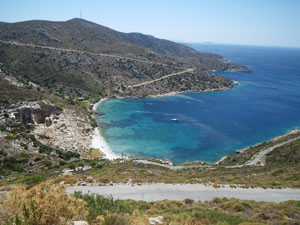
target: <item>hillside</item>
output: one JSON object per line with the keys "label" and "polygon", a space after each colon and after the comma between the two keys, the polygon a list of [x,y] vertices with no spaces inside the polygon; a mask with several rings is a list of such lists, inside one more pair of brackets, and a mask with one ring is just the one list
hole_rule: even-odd
{"label": "hillside", "polygon": [[[29,21],[17,23],[0,23],[0,67],[5,74],[14,76],[21,82],[25,84],[32,82],[60,94],[79,97],[84,96],[145,96],[163,94],[170,92],[178,92],[201,91],[213,89],[225,89],[230,88],[234,85],[231,80],[211,74],[209,70],[226,71],[239,71],[250,72],[248,68],[228,61],[221,56],[215,54],[201,53],[184,45],[169,41],[158,39],[148,35],[133,33],[122,33],[94,23],[80,19],[74,19],[64,22],[36,21]],[[133,85],[161,78],[170,74],[186,71],[190,68],[194,69],[183,73],[179,76],[174,76],[161,80],[164,82],[154,82],[141,88],[132,88]]]}
{"label": "hillside", "polygon": [[221,56],[215,54],[201,53],[183,45],[170,41],[158,39],[148,35],[132,33],[126,34],[80,19],[73,19],[65,22],[31,21],[16,23],[0,23],[0,156],[3,156],[3,161],[0,165],[0,175],[10,175],[14,176],[20,172],[37,172],[69,164],[79,158],[92,158],[99,157],[91,147],[92,138],[97,124],[93,118],[91,104],[96,102],[101,97],[140,97],[164,94],[171,92],[186,92],[228,89],[234,86],[233,81],[211,73],[210,70],[218,70],[222,71],[231,70],[249,72],[246,67],[227,61]]}

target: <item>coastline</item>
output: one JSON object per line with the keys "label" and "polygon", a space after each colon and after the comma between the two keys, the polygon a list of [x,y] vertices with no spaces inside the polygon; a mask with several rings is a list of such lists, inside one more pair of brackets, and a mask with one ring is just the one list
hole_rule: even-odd
{"label": "coastline", "polygon": [[94,104],[93,103],[92,111],[95,112],[96,112],[99,105],[105,101],[109,99],[108,98],[105,98],[101,99],[97,102]]}
{"label": "coastline", "polygon": [[[249,146],[245,148],[238,150],[236,150],[236,153],[242,153],[246,151],[252,147],[256,147],[264,142],[273,142],[281,138],[288,136],[288,135],[300,132],[300,130],[296,128],[292,128],[294,129],[289,130],[286,134],[278,136],[275,137],[270,139],[271,140],[266,140],[262,142],[260,142],[254,145]],[[221,161],[222,160],[217,161],[220,163]],[[223,161],[226,158],[222,157],[224,158]]]}
{"label": "coastline", "polygon": [[[102,128],[99,127],[95,128],[93,139],[91,147],[97,149],[105,155],[104,158],[111,160],[113,160],[121,157],[115,154],[109,147],[105,139],[101,133],[101,129]],[[234,151],[237,153],[240,153],[246,151],[252,147],[259,145],[264,142],[271,142],[275,141],[280,138],[287,136],[294,133],[300,132],[300,130],[296,128],[292,128],[294,129],[289,130],[286,134],[269,139],[271,140],[266,140],[262,142],[258,143],[255,144],[239,150]],[[189,92],[171,92],[163,94],[153,95],[151,95],[145,98],[157,98],[161,97],[174,96],[186,93],[194,93],[193,91]],[[200,92],[222,91],[231,89],[235,86],[240,84],[239,82],[233,81],[234,82],[234,86],[233,87],[225,88],[227,87],[216,89],[208,89]],[[111,99],[107,97],[107,98],[100,99],[97,103],[94,104],[92,108],[93,112],[96,112],[99,105],[105,101]],[[230,155],[226,155],[221,158],[217,161],[212,163],[208,163],[211,165],[218,165],[223,161]],[[124,97],[114,96],[114,98],[121,99],[128,98],[132,98],[130,97]],[[195,161],[190,161],[188,162],[192,163]],[[140,97],[135,97],[138,98]]]}
{"label": "coastline", "polygon": [[98,150],[104,154],[104,158],[111,160],[113,160],[119,158],[121,158],[120,157],[116,155],[116,154],[112,152],[104,138],[101,133],[101,131],[99,127],[96,127],[94,131],[94,134],[91,145],[91,148],[97,149]]}
{"label": "coastline", "polygon": [[[112,152],[104,138],[102,134],[101,129],[100,127],[96,127],[94,130],[94,134],[92,140],[91,146],[90,147],[98,150],[104,154],[104,158],[111,160],[113,160],[121,157]],[[109,98],[103,98],[105,99],[101,99],[93,105],[92,110],[94,113],[95,111],[96,113],[98,106]]]}
{"label": "coastline", "polygon": [[[239,83],[234,81],[234,84],[236,84],[232,87],[227,87],[212,89],[208,89],[200,91],[190,91],[174,92],[176,91],[166,93],[164,94],[150,95],[144,98],[154,98],[165,97],[174,96],[182,94],[199,93],[211,92],[218,91],[224,91],[232,89],[234,86],[239,85]],[[123,99],[125,98],[127,97],[123,97]]]}

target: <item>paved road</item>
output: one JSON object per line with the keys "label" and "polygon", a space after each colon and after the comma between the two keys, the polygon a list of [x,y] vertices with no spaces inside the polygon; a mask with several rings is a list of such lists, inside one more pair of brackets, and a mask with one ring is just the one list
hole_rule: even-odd
{"label": "paved road", "polygon": [[190,69],[187,69],[183,71],[170,74],[169,74],[157,79],[152,79],[154,80],[144,82],[137,84],[128,86],[129,88],[142,86],[145,85],[159,81],[170,77],[178,75],[189,72],[192,72],[196,69],[192,68],[188,68]]}
{"label": "paved road", "polygon": [[162,167],[167,168],[173,170],[189,169],[192,168],[208,168],[213,166],[205,165],[198,165],[182,166],[179,165],[177,166],[166,164],[164,164],[153,162],[146,160],[133,160],[133,162],[145,164],[149,165],[153,165]]}
{"label": "paved road", "polygon": [[196,201],[201,201],[210,200],[216,197],[222,197],[235,198],[249,200],[272,202],[280,202],[290,200],[300,200],[300,189],[274,189],[252,188],[247,189],[226,187],[220,188],[215,188],[201,184],[151,184],[139,185],[118,184],[111,186],[79,186],[67,187],[67,192],[70,194],[75,192],[73,191],[82,191],[83,193],[98,194],[108,197],[111,196],[116,199],[129,199],[147,201],[154,201],[167,199],[170,200],[182,200],[186,198],[190,198]]}

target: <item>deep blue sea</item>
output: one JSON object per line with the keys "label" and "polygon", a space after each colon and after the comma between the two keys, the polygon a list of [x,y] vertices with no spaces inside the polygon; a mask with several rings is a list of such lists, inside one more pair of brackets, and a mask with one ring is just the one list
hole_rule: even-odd
{"label": "deep blue sea", "polygon": [[[240,84],[229,91],[217,91],[213,92],[184,94],[176,96],[146,99],[116,99],[105,101],[98,109],[103,115],[96,118],[102,125],[102,133],[112,151],[119,155],[123,153],[131,156],[150,157],[170,160],[175,163],[182,163],[188,161],[201,160],[207,162],[214,162],[226,155],[235,154],[235,151],[273,138],[286,133],[293,128],[300,128],[300,48],[257,47],[251,46],[188,44],[193,48],[206,52],[218,53],[233,61],[247,66],[252,69],[254,73],[216,73],[236,81]],[[178,118],[181,122],[172,122],[171,118]]]}

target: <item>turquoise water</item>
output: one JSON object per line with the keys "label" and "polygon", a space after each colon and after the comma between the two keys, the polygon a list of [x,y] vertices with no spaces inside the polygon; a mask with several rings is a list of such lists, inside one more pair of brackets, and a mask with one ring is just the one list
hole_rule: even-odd
{"label": "turquoise water", "polygon": [[[236,150],[244,148],[286,133],[291,129],[300,127],[300,49],[217,45],[199,45],[193,44],[194,48],[202,51],[218,53],[234,61],[250,67],[255,72],[251,73],[217,73],[236,81],[240,84],[231,90],[201,93],[192,93],[169,97],[146,99],[114,99],[103,102],[98,110],[105,115],[95,117],[97,121],[101,123],[103,134],[113,152],[119,155],[123,153],[133,156],[146,157],[153,157],[161,159],[168,159],[176,163],[199,160],[207,162],[215,162],[225,155],[234,154]],[[181,122],[172,122],[171,118],[178,118]]]}

